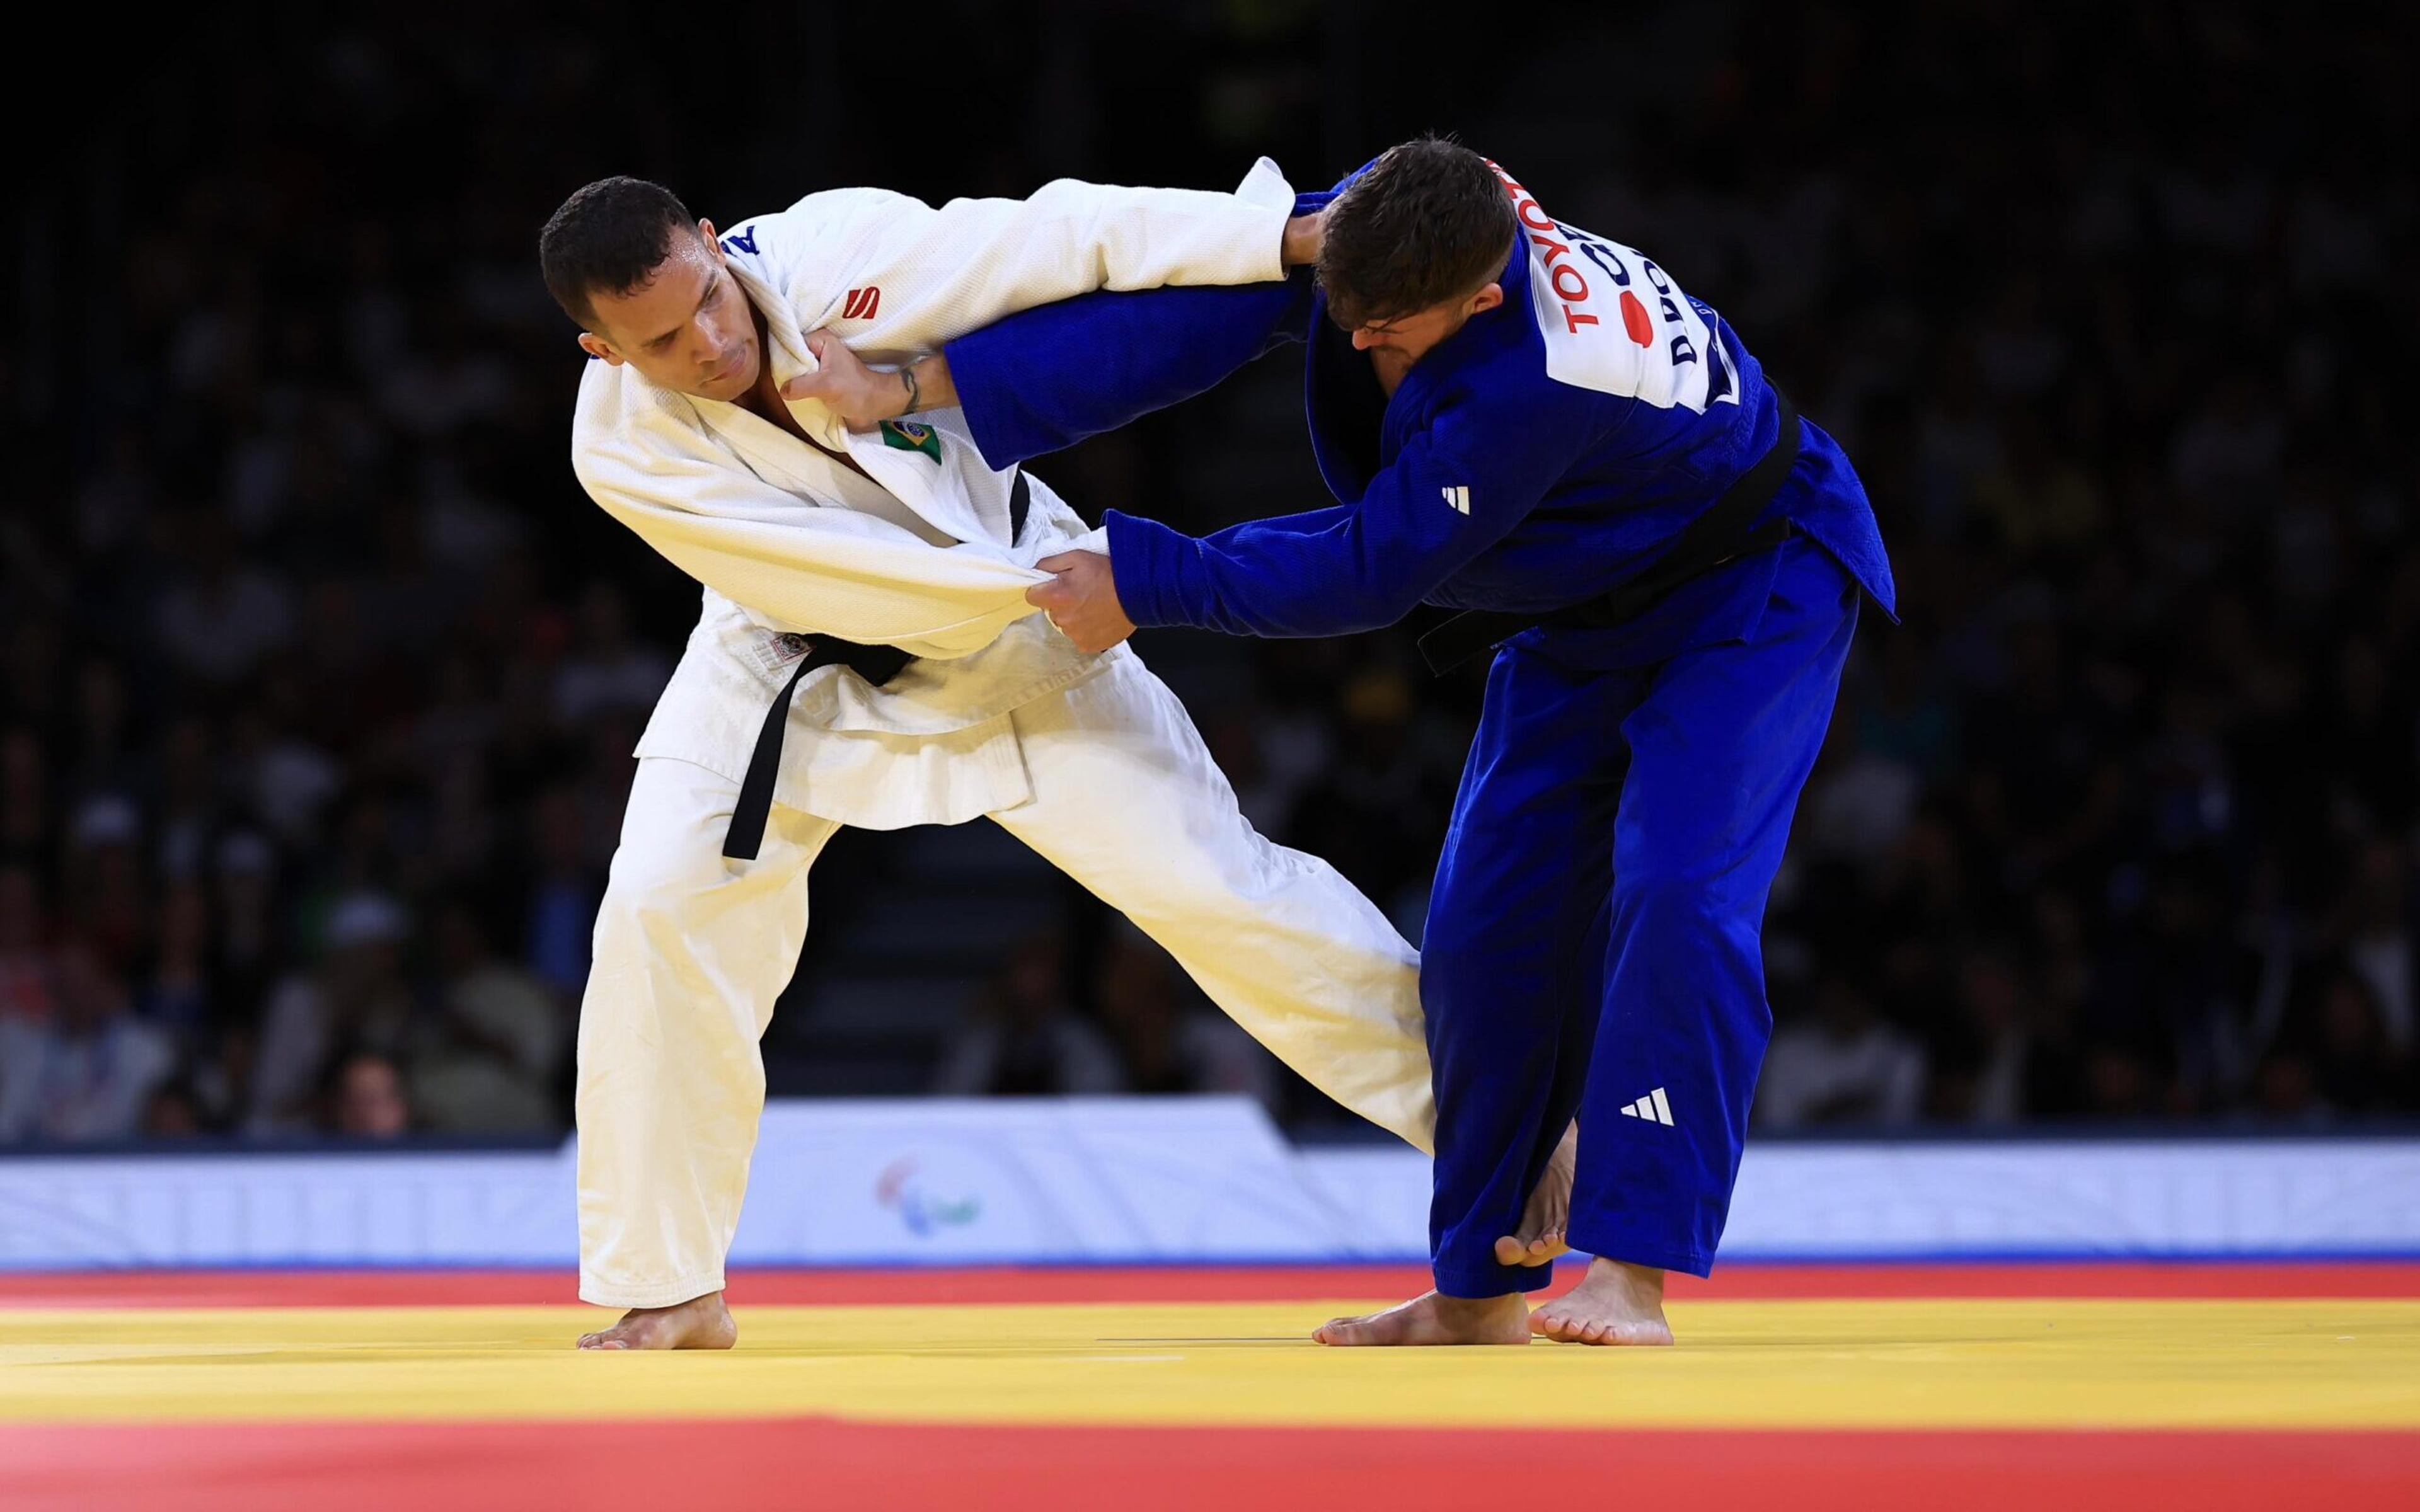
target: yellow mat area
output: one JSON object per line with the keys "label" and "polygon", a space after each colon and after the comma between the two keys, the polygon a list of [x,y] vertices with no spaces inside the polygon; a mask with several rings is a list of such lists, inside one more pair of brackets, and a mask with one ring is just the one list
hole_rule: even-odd
{"label": "yellow mat area", "polygon": [[822,1414],[873,1420],[1100,1424],[1412,1427],[2307,1427],[2420,1428],[2420,1301],[2087,1301],[2032,1299],[1979,1301],[1739,1301],[1674,1305],[1677,1349],[1616,1350],[1537,1343],[1525,1350],[1336,1350],[1308,1343],[1305,1330],[1333,1313],[1366,1310],[1378,1303],[745,1308],[734,1354],[580,1354],[566,1346],[611,1314],[577,1307],[0,1311],[0,1423],[313,1418],[526,1419]]}

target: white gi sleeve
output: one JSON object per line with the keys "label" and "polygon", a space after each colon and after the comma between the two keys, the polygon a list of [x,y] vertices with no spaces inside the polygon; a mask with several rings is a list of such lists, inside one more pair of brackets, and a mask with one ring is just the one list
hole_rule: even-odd
{"label": "white gi sleeve", "polygon": [[781,628],[899,647],[920,656],[960,657],[988,645],[1008,625],[1036,610],[1024,600],[1025,590],[1048,575],[1011,564],[982,548],[938,548],[888,521],[847,509],[817,507],[764,482],[719,453],[707,438],[670,426],[656,426],[644,448],[620,438],[594,438],[574,451],[574,470],[594,501],[690,576]]}
{"label": "white gi sleeve", "polygon": [[836,323],[853,348],[870,354],[925,351],[1018,310],[1101,289],[1132,290],[1172,285],[1237,285],[1282,279],[1282,235],[1294,205],[1294,193],[1273,163],[1264,158],[1234,193],[1052,181],[1028,199],[957,199],[935,208],[908,196],[879,190],[849,189],[807,196],[789,212],[794,220],[827,228],[834,256],[805,259],[816,287],[792,290],[801,321]]}

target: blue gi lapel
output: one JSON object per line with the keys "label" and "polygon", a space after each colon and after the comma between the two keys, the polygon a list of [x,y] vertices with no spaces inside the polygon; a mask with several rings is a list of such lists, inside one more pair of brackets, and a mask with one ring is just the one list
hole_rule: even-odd
{"label": "blue gi lapel", "polygon": [[[1391,463],[1411,433],[1428,422],[1441,394],[1471,369],[1525,347],[1540,347],[1529,304],[1529,272],[1527,256],[1515,255],[1500,280],[1505,301],[1497,309],[1477,315],[1412,366],[1390,401],[1383,394],[1367,354],[1353,348],[1350,336],[1328,319],[1324,292],[1313,298],[1306,368],[1306,409],[1316,462],[1332,494],[1342,502],[1357,502],[1377,470]],[[1531,365],[1543,364],[1542,349]]]}

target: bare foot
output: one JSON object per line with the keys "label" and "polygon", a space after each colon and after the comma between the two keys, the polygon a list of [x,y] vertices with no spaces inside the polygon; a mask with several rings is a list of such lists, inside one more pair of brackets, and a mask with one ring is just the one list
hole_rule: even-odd
{"label": "bare foot", "polygon": [[612,1328],[581,1335],[578,1349],[612,1350],[700,1349],[729,1350],[736,1342],[737,1329],[720,1290],[669,1307],[631,1309]]}
{"label": "bare foot", "polygon": [[1452,1299],[1433,1291],[1398,1306],[1362,1317],[1333,1319],[1314,1332],[1313,1338],[1325,1346],[1525,1345],[1530,1341],[1526,1298],[1518,1292],[1487,1299]]}
{"label": "bare foot", "polygon": [[1538,1306],[1528,1323],[1533,1334],[1563,1342],[1608,1345],[1671,1345],[1674,1337],[1663,1312],[1664,1271],[1598,1257],[1592,1259],[1582,1282],[1571,1291]]}
{"label": "bare foot", "polygon": [[1577,1124],[1575,1120],[1567,1127],[1525,1206],[1516,1235],[1498,1237],[1494,1245],[1495,1257],[1500,1265],[1544,1266],[1569,1250],[1565,1233],[1575,1170]]}

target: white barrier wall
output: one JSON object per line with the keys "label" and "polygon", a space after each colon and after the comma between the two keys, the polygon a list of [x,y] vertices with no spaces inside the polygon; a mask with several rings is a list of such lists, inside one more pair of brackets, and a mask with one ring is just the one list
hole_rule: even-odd
{"label": "white barrier wall", "polygon": [[1255,1103],[1240,1097],[945,1102],[795,1103],[768,1107],[733,1257],[740,1264],[1017,1261],[1323,1260],[1338,1254],[1346,1225],[1302,1177],[1296,1155]]}
{"label": "white barrier wall", "polygon": [[[2209,1140],[1830,1143],[1750,1142],[1720,1252],[1723,1259],[1899,1259],[2040,1256],[2217,1257],[2265,1256],[2420,1256],[2420,1140]],[[1307,1177],[1375,1251],[1389,1256],[1424,1253],[1427,1162],[1407,1150],[1307,1151],[1300,1158]]]}
{"label": "white barrier wall", "polygon": [[[1424,1259],[1427,1162],[1405,1149],[1292,1149],[1249,1100],[1210,1098],[977,1102],[803,1102],[769,1105],[733,1260],[739,1264],[1293,1262]],[[1744,1165],[1725,1257],[1953,1257],[2029,1255],[2188,1256],[2420,1255],[2420,1140],[1754,1144]],[[317,1264],[569,1266],[576,1256],[572,1149],[553,1152],[0,1156],[0,1266],[23,1269]]]}

